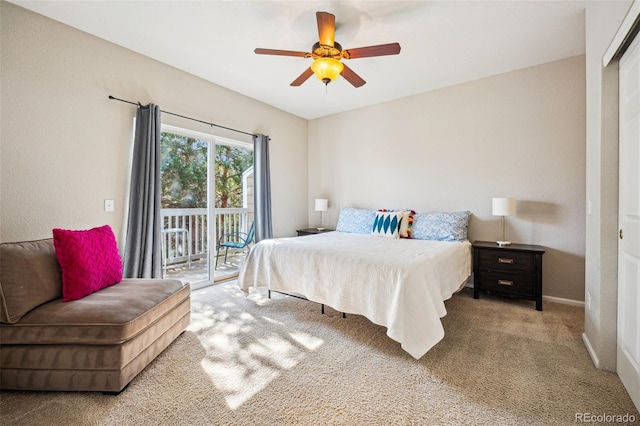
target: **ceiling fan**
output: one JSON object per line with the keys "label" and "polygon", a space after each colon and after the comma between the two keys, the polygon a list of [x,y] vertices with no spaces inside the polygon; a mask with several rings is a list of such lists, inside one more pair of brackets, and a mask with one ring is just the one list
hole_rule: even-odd
{"label": "ceiling fan", "polygon": [[335,34],[335,15],[325,12],[316,12],[319,41],[313,45],[311,52],[305,52],[258,48],[253,51],[258,54],[302,57],[315,59],[310,67],[289,85],[298,87],[314,74],[326,85],[341,75],[356,88],[363,86],[367,82],[341,61],[341,59],[352,59],[399,54],[401,48],[398,42],[393,43],[342,50],[342,46],[334,40]]}

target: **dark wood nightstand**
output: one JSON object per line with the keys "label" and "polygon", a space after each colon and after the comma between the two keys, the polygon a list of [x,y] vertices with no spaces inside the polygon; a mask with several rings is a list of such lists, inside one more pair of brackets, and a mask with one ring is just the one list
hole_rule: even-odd
{"label": "dark wood nightstand", "polygon": [[473,245],[474,251],[474,298],[478,300],[480,291],[486,290],[500,294],[516,296],[520,298],[536,301],[536,310],[542,311],[542,256],[545,252],[543,246],[518,244],[501,247],[495,242],[475,241]]}
{"label": "dark wood nightstand", "polygon": [[297,230],[298,236],[303,236],[317,234],[333,231],[335,230],[331,229],[325,229],[321,231],[316,228],[305,228],[307,229],[303,229]]}

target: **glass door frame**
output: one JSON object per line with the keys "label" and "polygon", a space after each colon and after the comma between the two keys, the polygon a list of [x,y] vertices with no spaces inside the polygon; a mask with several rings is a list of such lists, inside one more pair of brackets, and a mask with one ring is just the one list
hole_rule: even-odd
{"label": "glass door frame", "polygon": [[216,283],[214,267],[215,263],[217,238],[216,231],[215,182],[215,147],[218,145],[224,145],[246,149],[253,151],[253,144],[210,134],[168,124],[161,124],[161,132],[172,133],[208,142],[207,155],[207,225],[208,250],[207,259],[207,280],[195,283],[190,283],[192,290],[206,287]]}

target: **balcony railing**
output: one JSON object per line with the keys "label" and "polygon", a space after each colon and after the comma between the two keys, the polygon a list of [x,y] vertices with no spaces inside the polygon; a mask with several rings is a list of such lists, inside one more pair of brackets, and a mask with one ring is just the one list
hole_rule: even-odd
{"label": "balcony railing", "polygon": [[[206,258],[209,248],[215,249],[216,239],[208,245],[208,214],[206,208],[196,208],[176,209],[170,208],[161,210],[163,228],[162,233],[162,253],[164,265],[168,265],[185,262],[201,258]],[[220,208],[215,210],[215,234],[211,237],[217,239],[219,235],[240,232],[248,232],[248,208]]]}

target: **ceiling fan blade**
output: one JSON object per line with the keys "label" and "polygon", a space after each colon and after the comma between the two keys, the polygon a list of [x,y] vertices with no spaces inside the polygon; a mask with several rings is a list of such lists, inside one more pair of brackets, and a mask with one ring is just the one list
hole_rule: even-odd
{"label": "ceiling fan blade", "polygon": [[316,12],[319,40],[320,45],[334,47],[335,29],[335,15],[325,12]]}
{"label": "ceiling fan blade", "polygon": [[378,45],[370,46],[351,49],[347,49],[342,52],[344,59],[353,59],[369,57],[391,55],[399,54],[401,49],[400,45],[396,42],[397,43],[393,43]]}
{"label": "ceiling fan blade", "polygon": [[306,70],[297,78],[289,85],[291,86],[299,86],[307,80],[310,76],[314,74],[312,69],[310,67]]}
{"label": "ceiling fan blade", "polygon": [[253,53],[260,54],[271,55],[288,56],[303,57],[307,57],[307,55],[311,55],[310,53],[304,52],[293,51],[283,50],[272,49],[256,48]]}
{"label": "ceiling fan blade", "polygon": [[357,88],[363,86],[367,82],[346,65],[342,64],[344,65],[343,71],[341,73],[342,77],[355,87]]}

